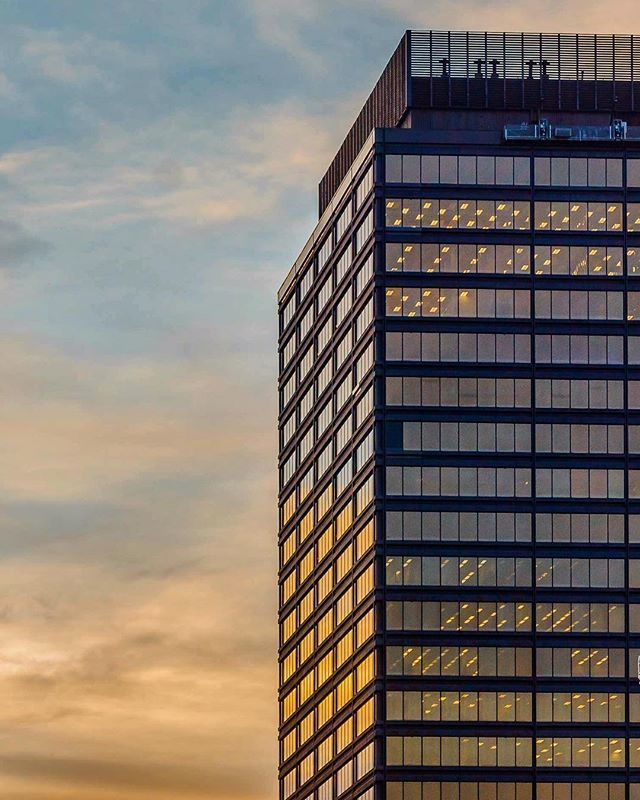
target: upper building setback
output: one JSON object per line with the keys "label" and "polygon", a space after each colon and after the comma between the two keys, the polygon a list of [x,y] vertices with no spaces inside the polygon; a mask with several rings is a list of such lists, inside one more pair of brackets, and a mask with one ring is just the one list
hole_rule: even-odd
{"label": "upper building setback", "polygon": [[280,793],[287,800],[640,800],[640,38],[611,35],[410,31],[405,34],[319,185],[319,222],[279,290]]}

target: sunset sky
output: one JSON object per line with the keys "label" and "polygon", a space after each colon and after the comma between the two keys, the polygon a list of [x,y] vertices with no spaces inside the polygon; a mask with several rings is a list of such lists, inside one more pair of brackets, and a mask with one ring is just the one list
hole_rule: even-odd
{"label": "sunset sky", "polygon": [[5,800],[274,800],[276,796],[276,490],[275,291],[314,225],[318,180],[402,34],[408,27],[640,32],[636,2],[354,0],[0,0],[3,43],[0,49],[0,274],[2,334],[0,341],[0,547],[0,799]]}

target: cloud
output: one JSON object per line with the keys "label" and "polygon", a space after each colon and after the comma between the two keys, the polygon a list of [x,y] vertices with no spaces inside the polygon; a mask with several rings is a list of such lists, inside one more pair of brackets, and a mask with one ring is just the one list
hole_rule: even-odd
{"label": "cloud", "polygon": [[270,48],[287,54],[299,65],[316,76],[325,70],[325,61],[321,54],[311,46],[308,38],[305,34],[308,28],[319,23],[323,10],[315,0],[271,0],[267,4],[261,0],[247,0],[248,12],[252,15],[257,34]]}
{"label": "cloud", "polygon": [[[396,20],[401,35],[400,25],[418,29],[500,31],[506,30],[527,31],[574,32],[627,32],[629,21],[637,7],[633,0],[622,0],[609,9],[594,0],[587,2],[572,0],[544,0],[536,4],[535,18],[531,13],[531,6],[524,0],[494,0],[488,3],[480,3],[475,0],[445,0],[436,5],[426,4],[420,0],[382,0],[377,7]],[[357,0],[357,5],[365,5],[361,0]]]}
{"label": "cloud", "polygon": [[[152,4],[125,2],[64,4],[48,17],[39,3],[35,22],[31,4],[7,0],[2,12],[16,21],[0,59],[0,93],[9,100],[0,156],[0,251],[12,274],[3,282],[3,337],[0,343],[0,433],[2,437],[0,507],[0,659],[2,800],[273,800],[276,796],[276,433],[274,289],[313,225],[316,185],[405,27],[533,27],[526,4],[381,0],[378,4],[280,0],[235,4],[164,0]],[[547,27],[621,25],[633,7],[543,3],[535,12]]]}
{"label": "cloud", "polygon": [[134,220],[157,220],[181,226],[216,226],[259,220],[287,199],[284,194],[316,179],[330,152],[330,133],[319,115],[304,112],[290,103],[233,112],[213,130],[201,127],[186,116],[178,115],[133,133],[104,125],[99,138],[77,147],[51,146],[7,153],[0,162],[0,169],[8,181],[4,202],[9,211],[33,224],[55,224],[57,219],[73,214],[74,225],[111,226]]}
{"label": "cloud", "polygon": [[16,267],[48,252],[50,246],[40,239],[26,232],[22,226],[15,222],[6,220],[0,220],[0,270],[6,270]]}
{"label": "cloud", "polygon": [[274,798],[276,645],[273,537],[265,529],[275,529],[271,420],[275,411],[252,386],[251,372],[227,363],[81,363],[33,342],[4,340],[0,357],[0,379],[5,385],[0,431],[13,453],[12,463],[0,465],[4,477],[14,476],[3,488],[0,623],[0,691],[5,698],[1,724],[12,731],[10,747],[3,746],[3,795],[19,798],[111,799]]}
{"label": "cloud", "polygon": [[109,68],[129,55],[118,43],[86,33],[71,37],[54,30],[38,30],[22,27],[14,27],[13,32],[21,44],[20,52],[26,67],[32,69],[43,78],[52,82],[76,87],[91,84],[100,83],[108,87],[113,86]]}

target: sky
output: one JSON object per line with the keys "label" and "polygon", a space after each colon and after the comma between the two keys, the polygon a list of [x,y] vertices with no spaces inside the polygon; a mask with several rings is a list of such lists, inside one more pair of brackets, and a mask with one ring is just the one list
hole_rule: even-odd
{"label": "sky", "polygon": [[0,0],[0,442],[0,796],[5,800],[275,800],[276,795],[276,291],[317,220],[317,182],[406,28],[538,30],[626,32],[633,26],[637,2],[420,0]]}

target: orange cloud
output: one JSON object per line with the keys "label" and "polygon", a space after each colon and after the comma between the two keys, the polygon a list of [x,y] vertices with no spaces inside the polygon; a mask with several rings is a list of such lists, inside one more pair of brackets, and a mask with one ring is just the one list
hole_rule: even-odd
{"label": "orange cloud", "polygon": [[[247,389],[251,379],[230,365],[158,364],[83,365],[58,353],[16,341],[3,342],[0,375],[5,387],[0,432],[13,456],[3,462],[3,555],[0,572],[4,600],[0,623],[3,646],[0,658],[1,726],[12,731],[2,753],[2,798],[64,800],[230,799],[265,800],[275,797],[276,726],[274,488],[270,458],[274,409]],[[246,404],[242,428],[230,426],[224,408]]]}

